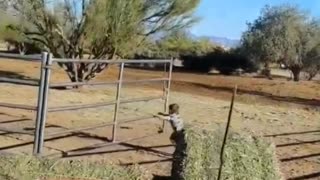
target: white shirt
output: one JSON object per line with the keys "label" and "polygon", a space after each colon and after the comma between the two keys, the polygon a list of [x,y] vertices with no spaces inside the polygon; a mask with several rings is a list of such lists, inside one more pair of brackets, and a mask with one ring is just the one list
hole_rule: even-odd
{"label": "white shirt", "polygon": [[168,120],[171,124],[172,128],[176,131],[180,131],[183,130],[183,125],[184,127],[183,121],[178,114],[171,114],[168,118]]}

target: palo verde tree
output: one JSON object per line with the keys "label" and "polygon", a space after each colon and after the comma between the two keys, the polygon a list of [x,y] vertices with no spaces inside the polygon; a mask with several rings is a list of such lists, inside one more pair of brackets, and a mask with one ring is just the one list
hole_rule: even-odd
{"label": "palo verde tree", "polygon": [[268,68],[270,63],[283,63],[293,74],[295,81],[299,81],[300,73],[306,66],[309,60],[308,55],[312,49],[314,49],[320,42],[318,38],[319,32],[319,23],[314,20],[301,10],[294,6],[284,5],[271,7],[267,6],[263,9],[259,18],[252,23],[248,25],[248,30],[242,35],[242,47],[247,53],[250,58],[262,63]]}
{"label": "palo verde tree", "polygon": [[[110,59],[115,59],[126,56],[130,53],[147,38],[160,33],[166,33],[188,27],[195,22],[193,12],[200,0],[93,0],[61,0],[57,1],[43,0],[2,0],[13,16],[24,19],[27,24],[26,26],[11,26],[11,30],[13,30],[23,34],[25,38],[35,43],[39,43],[44,49],[50,52],[57,58],[69,58]],[[69,63],[60,63],[59,65],[65,69],[71,81],[88,81],[95,77],[100,72],[106,68],[108,64],[100,63],[96,63],[83,63],[79,64]]]}
{"label": "palo verde tree", "polygon": [[170,34],[162,39],[157,43],[159,47],[163,51],[170,52],[172,56],[177,57],[189,55],[192,56],[202,56],[215,50],[216,46],[207,38],[203,37],[204,38],[192,38],[187,32],[183,31],[178,31]]}
{"label": "palo verde tree", "polygon": [[182,58],[182,56],[202,56],[215,50],[216,46],[207,38],[194,38],[188,34],[184,29],[179,31],[175,31],[168,33],[164,36],[155,40],[151,40],[150,38],[145,42],[146,44],[136,52],[136,57],[145,58],[153,58],[151,59],[160,58]]}

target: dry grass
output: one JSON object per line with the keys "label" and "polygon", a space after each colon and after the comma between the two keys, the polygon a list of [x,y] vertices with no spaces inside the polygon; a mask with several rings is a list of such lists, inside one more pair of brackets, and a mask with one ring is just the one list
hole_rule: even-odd
{"label": "dry grass", "polygon": [[[258,180],[275,180],[280,179],[278,167],[275,158],[274,148],[269,144],[260,139],[245,135],[241,135],[234,133],[230,133],[225,150],[225,161],[222,174],[222,179],[235,180],[243,179]],[[186,166],[185,173],[185,178],[188,180],[216,180],[220,163],[219,158],[223,132],[219,131],[212,131],[192,128],[187,130],[187,141],[188,145],[187,150],[188,157],[185,161]]]}
{"label": "dry grass", "polygon": [[137,180],[142,179],[141,172],[136,168],[126,169],[118,167],[111,165],[93,163],[89,163],[78,161],[59,161],[44,159],[37,159],[32,157],[26,156],[0,156],[0,180],[24,180],[47,179],[78,179],[95,180],[99,179],[116,180]]}

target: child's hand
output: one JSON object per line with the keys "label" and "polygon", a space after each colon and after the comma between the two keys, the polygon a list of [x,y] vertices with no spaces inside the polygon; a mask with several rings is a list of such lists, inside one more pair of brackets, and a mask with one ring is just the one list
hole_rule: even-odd
{"label": "child's hand", "polygon": [[158,115],[165,116],[165,114],[161,112],[158,112]]}

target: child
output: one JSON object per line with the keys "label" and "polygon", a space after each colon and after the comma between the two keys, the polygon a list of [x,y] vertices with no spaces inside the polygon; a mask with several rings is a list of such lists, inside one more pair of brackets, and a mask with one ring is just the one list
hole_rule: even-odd
{"label": "child", "polygon": [[185,139],[185,134],[183,121],[180,117],[179,112],[179,105],[177,104],[171,104],[169,107],[169,114],[157,113],[162,116],[161,118],[169,121],[173,130],[173,132],[170,137],[170,140],[174,143],[176,147],[173,156],[173,160],[171,174],[173,179],[181,180],[185,179],[183,177],[183,168],[184,170],[183,161],[186,156],[186,149],[187,145]]}

